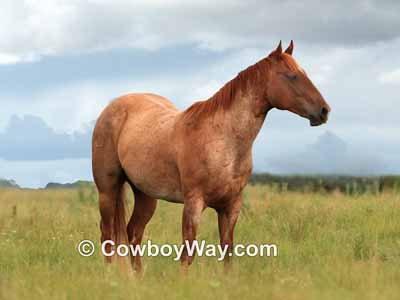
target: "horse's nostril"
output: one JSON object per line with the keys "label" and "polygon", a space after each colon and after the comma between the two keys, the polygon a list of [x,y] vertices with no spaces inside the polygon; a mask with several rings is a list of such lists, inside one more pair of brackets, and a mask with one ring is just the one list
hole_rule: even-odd
{"label": "horse's nostril", "polygon": [[326,107],[322,107],[320,114],[321,118],[326,118],[329,112],[329,111]]}

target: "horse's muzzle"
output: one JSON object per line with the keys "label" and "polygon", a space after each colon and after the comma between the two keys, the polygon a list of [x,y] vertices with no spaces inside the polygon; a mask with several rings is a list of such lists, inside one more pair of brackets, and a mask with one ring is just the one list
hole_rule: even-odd
{"label": "horse's muzzle", "polygon": [[329,113],[331,108],[323,106],[320,110],[318,114],[312,115],[309,116],[310,124],[312,126],[318,126],[327,122]]}

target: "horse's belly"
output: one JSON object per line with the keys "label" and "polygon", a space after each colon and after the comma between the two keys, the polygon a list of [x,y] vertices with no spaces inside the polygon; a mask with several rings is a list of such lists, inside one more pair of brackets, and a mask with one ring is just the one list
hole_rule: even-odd
{"label": "horse's belly", "polygon": [[147,181],[138,179],[139,180],[134,181],[134,185],[140,190],[147,195],[153,198],[166,200],[171,202],[182,203],[183,203],[183,198],[179,189],[175,188],[168,184],[162,184],[164,183],[159,181],[159,184],[156,186],[147,182]]}
{"label": "horse's belly", "polygon": [[164,143],[160,144],[155,141],[141,144],[139,140],[133,140],[130,144],[129,148],[121,160],[122,166],[129,179],[135,186],[137,188],[147,195],[157,199],[163,199],[176,202],[182,202],[182,198],[180,184],[180,176],[172,155],[166,148],[169,146]]}
{"label": "horse's belly", "polygon": [[146,146],[138,140],[133,140],[129,147],[121,159],[122,166],[127,176],[134,186],[149,196],[158,199],[163,199],[177,202],[181,202],[180,179],[179,172],[174,162],[174,159],[166,148],[168,146],[161,147],[161,145],[154,141],[147,144],[150,146]]}

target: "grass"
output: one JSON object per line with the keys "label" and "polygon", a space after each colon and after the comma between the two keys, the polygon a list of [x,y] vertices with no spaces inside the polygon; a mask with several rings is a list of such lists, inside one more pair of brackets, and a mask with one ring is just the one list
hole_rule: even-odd
{"label": "grass", "polygon": [[[179,263],[170,258],[156,257],[143,258],[144,273],[142,277],[121,274],[117,267],[107,267],[98,253],[88,258],[80,257],[74,248],[81,239],[93,239],[99,248],[99,218],[95,192],[90,189],[58,190],[24,190],[0,189],[0,299],[153,299],[167,299],[208,298],[231,299],[241,298],[280,299],[400,299],[400,195],[395,193],[368,194],[352,197],[339,194],[280,192],[265,186],[255,186],[245,189],[244,206],[235,231],[235,242],[246,244],[274,243],[278,245],[279,257],[242,257],[234,259],[233,270],[226,276],[223,271],[223,265],[214,258],[197,257],[190,269],[188,278],[182,279],[179,272]],[[155,243],[179,243],[181,239],[181,218],[182,206],[160,201],[155,215],[146,229],[144,242],[149,238]],[[215,211],[207,209],[203,215],[198,238],[211,243],[218,243],[218,231]]]}

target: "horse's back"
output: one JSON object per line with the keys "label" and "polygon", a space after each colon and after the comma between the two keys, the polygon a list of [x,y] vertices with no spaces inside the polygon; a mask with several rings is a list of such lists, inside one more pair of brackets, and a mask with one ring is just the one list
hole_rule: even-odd
{"label": "horse's back", "polygon": [[170,118],[178,113],[177,109],[170,100],[159,95],[147,93],[139,94],[132,93],[117,98],[110,103],[101,113],[96,123],[93,138],[101,136],[111,138],[114,143],[117,144],[120,132],[125,125],[127,121],[131,122],[139,118],[143,124],[143,121],[151,122],[158,118]]}
{"label": "horse's back", "polygon": [[168,112],[178,112],[178,111],[174,104],[168,99],[159,95],[150,93],[132,93],[120,97],[114,100],[110,105],[122,106],[129,111],[136,112],[142,112],[148,110],[158,110]]}

